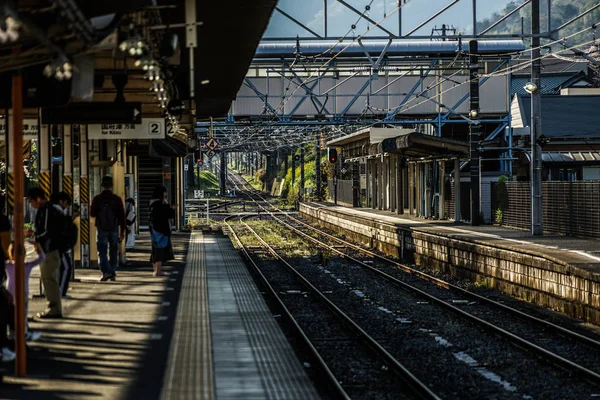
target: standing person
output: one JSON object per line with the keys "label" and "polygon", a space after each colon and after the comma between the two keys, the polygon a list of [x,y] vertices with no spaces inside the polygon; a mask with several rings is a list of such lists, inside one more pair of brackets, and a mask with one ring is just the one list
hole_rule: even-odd
{"label": "standing person", "polygon": [[12,296],[5,286],[6,277],[5,270],[5,253],[0,248],[0,361],[4,362],[8,362],[12,361],[16,358],[16,354],[7,347],[10,343],[7,333],[9,325],[11,328],[14,324],[14,306]]}
{"label": "standing person", "polygon": [[[102,192],[94,197],[90,209],[90,216],[95,218],[95,224],[97,231],[97,247],[99,258],[99,263],[102,274],[100,281],[115,280],[116,276],[116,270],[118,263],[118,250],[119,242],[124,239],[126,226],[125,219],[125,215],[123,202],[120,197],[112,193],[113,185],[113,178],[109,176],[104,176],[101,182]],[[109,251],[109,257],[106,256]]]}
{"label": "standing person", "polygon": [[4,195],[0,194],[0,246],[5,255],[8,254],[8,247],[11,242],[11,224],[9,218],[5,213],[5,207],[6,199]]}
{"label": "standing person", "polygon": [[174,206],[170,206],[167,202],[167,189],[160,185],[155,187],[149,206],[150,208],[150,228],[152,240],[152,248],[150,260],[153,264],[153,276],[163,276],[167,275],[161,269],[162,263],[174,259],[172,247],[170,238],[171,234],[171,228],[170,221],[174,216]]}
{"label": "standing person", "polygon": [[130,250],[135,248],[135,223],[136,219],[135,206],[135,200],[132,198],[126,198],[126,204],[125,208],[126,216],[127,232],[126,249]]}
{"label": "standing person", "polygon": [[[35,243],[25,242],[24,246],[25,254],[24,264],[25,272],[25,318],[27,318],[28,308],[29,286],[29,281],[32,269],[44,261],[45,255],[39,243]],[[13,299],[16,299],[15,262],[14,246],[12,243],[9,247],[8,256],[5,263],[7,279],[6,287]],[[41,333],[37,331],[32,331],[26,323],[26,341],[35,341],[39,339],[41,335]],[[12,327],[11,329],[14,334],[14,330]]]}
{"label": "standing person", "polygon": [[[73,265],[72,248],[67,248],[63,251],[59,251],[61,264],[60,265],[60,276],[59,280],[61,292],[61,296],[64,298],[68,298],[67,292],[68,292],[69,285],[73,272]],[[68,193],[62,191],[51,197],[51,203],[61,212],[66,216],[69,216],[68,212],[72,202],[71,197]]]}
{"label": "standing person", "polygon": [[[35,227],[35,241],[39,243],[46,256],[40,267],[42,282],[47,303],[46,310],[36,315],[39,319],[62,318],[62,305],[59,281],[60,263],[60,255],[58,250],[61,246],[62,234],[61,230],[64,226],[64,215],[46,199],[44,191],[38,187],[34,187],[28,191],[27,199],[33,208],[37,209],[34,225]],[[32,232],[28,231],[25,236],[29,236]]]}

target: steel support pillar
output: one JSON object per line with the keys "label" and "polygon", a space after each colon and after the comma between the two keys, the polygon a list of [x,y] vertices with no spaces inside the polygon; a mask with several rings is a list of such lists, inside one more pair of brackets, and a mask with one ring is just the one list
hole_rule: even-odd
{"label": "steel support pillar", "polygon": [[481,127],[479,121],[479,78],[478,71],[479,67],[478,62],[478,43],[475,39],[468,42],[470,55],[469,60],[470,82],[470,110],[469,114],[472,121],[469,126],[470,130],[470,172],[471,212],[470,221],[473,226],[479,225],[480,221],[480,192],[479,161],[480,155],[478,150],[481,139]]}
{"label": "steel support pillar", "polygon": [[541,67],[540,54],[540,39],[538,35],[540,31],[540,11],[539,0],[532,0],[532,50],[531,55],[532,61],[531,74],[532,82],[537,89],[531,93],[531,128],[530,132],[531,142],[530,178],[531,180],[531,231],[532,235],[543,235],[543,220],[542,187],[542,151],[539,141],[541,134],[541,93],[540,71]]}
{"label": "steel support pillar", "polygon": [[223,197],[226,195],[226,174],[227,168],[226,157],[226,153],[222,150],[220,157],[220,192]]}

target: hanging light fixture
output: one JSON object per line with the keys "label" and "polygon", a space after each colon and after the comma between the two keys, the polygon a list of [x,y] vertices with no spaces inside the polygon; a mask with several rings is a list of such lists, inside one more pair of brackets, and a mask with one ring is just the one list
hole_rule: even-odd
{"label": "hanging light fixture", "polygon": [[54,60],[45,67],[43,71],[44,76],[48,78],[54,77],[56,79],[61,81],[71,79],[73,75],[73,67],[69,60],[63,55]]}
{"label": "hanging light fixture", "polygon": [[119,44],[119,50],[127,53],[131,56],[142,56],[145,51],[145,44],[139,34],[136,30],[134,24],[129,24],[129,30],[128,37]]}
{"label": "hanging light fixture", "polygon": [[20,34],[19,30],[21,25],[19,21],[10,16],[5,16],[3,12],[0,16],[0,42],[4,43],[9,42],[16,42],[19,38]]}

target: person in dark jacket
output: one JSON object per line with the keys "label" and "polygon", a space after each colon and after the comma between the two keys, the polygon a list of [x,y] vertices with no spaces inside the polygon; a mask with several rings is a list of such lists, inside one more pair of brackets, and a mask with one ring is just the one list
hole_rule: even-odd
{"label": "person in dark jacket", "polygon": [[[68,249],[60,252],[61,265],[60,268],[60,277],[59,281],[61,290],[61,294],[63,298],[69,298],[68,294],[69,284],[73,274],[73,262],[72,249]],[[61,191],[51,196],[50,202],[62,213],[69,216],[70,207],[72,206],[72,200],[70,195],[64,191]]]}
{"label": "person in dark jacket", "polygon": [[[41,263],[40,268],[41,277],[47,304],[46,310],[36,315],[39,319],[57,318],[62,318],[62,306],[59,280],[60,270],[60,257],[59,248],[61,245],[62,235],[60,231],[64,215],[46,199],[45,193],[40,187],[34,187],[28,191],[27,198],[32,207],[37,209],[34,225],[35,227],[35,241],[39,244],[46,255],[45,260]],[[30,236],[30,232],[26,232],[26,236]]]}
{"label": "person in dark jacket", "polygon": [[172,247],[170,238],[171,234],[171,226],[170,221],[174,216],[174,206],[170,206],[167,202],[167,189],[160,185],[155,187],[149,206],[150,208],[150,226],[152,241],[152,250],[150,260],[153,264],[153,276],[163,276],[167,274],[162,271],[162,263],[174,259]]}
{"label": "person in dark jacket", "polygon": [[112,192],[113,186],[113,179],[110,175],[102,178],[101,184],[103,191],[94,197],[90,209],[90,216],[96,218],[95,223],[97,234],[97,247],[99,259],[99,264],[102,274],[100,281],[115,280],[118,263],[118,248],[119,242],[123,240],[125,236],[126,224],[124,207],[122,199]]}

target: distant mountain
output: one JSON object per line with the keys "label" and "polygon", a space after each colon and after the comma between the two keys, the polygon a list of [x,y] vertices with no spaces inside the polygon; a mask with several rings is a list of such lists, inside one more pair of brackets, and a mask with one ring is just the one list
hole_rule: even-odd
{"label": "distant mountain", "polygon": [[[551,31],[585,11],[598,4],[598,0],[553,0],[551,12]],[[488,32],[490,34],[506,33],[517,34],[524,33],[526,34],[531,32],[531,4],[528,4],[506,20]],[[557,38],[563,38],[589,27],[596,23],[600,23],[600,6],[590,13],[557,32]],[[508,13],[524,3],[526,0],[516,0],[507,4],[505,8],[499,12],[495,12],[488,18],[477,23],[477,31],[481,32]],[[581,45],[587,42],[590,42],[587,46],[584,45],[579,49],[584,50],[590,46],[594,38],[592,29],[567,40],[567,46]],[[548,25],[548,10],[546,1],[540,0],[540,30],[546,33]],[[598,35],[600,38],[600,25]]]}

